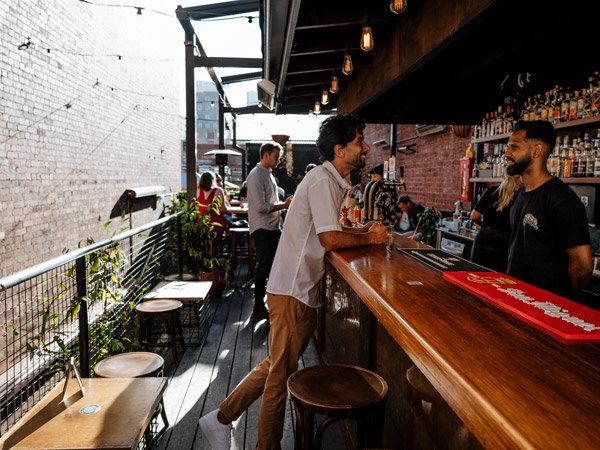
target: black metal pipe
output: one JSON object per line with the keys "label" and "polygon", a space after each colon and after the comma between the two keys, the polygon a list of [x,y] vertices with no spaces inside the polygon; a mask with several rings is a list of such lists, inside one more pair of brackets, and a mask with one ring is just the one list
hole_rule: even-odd
{"label": "black metal pipe", "polygon": [[85,256],[80,256],[76,261],[76,277],[77,295],[80,300],[80,307],[78,315],[79,321],[79,345],[80,367],[80,373],[83,378],[90,378],[90,360],[89,337],[89,327],[88,306],[87,301],[85,298],[87,294],[86,283],[86,267]]}
{"label": "black metal pipe", "polygon": [[178,248],[178,267],[179,279],[183,281],[183,242],[182,231],[181,216],[177,216],[177,226]]}

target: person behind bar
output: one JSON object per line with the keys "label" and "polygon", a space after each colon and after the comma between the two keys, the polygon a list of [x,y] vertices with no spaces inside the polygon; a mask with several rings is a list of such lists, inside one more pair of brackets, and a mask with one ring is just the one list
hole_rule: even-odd
{"label": "person behind bar", "polygon": [[523,185],[519,175],[506,176],[500,185],[488,188],[477,202],[471,214],[471,220],[481,226],[473,243],[470,260],[475,263],[482,265],[497,272],[506,273],[508,261],[508,250],[511,232],[510,219],[510,204],[515,192]]}
{"label": "person behind bar", "polygon": [[591,277],[593,267],[586,213],[583,204],[571,188],[559,179],[551,176],[547,169],[547,160],[556,139],[556,133],[550,122],[538,121],[517,121],[505,153],[508,175],[520,175],[524,186],[517,191],[511,204],[510,219],[512,230],[510,241],[507,274],[538,287],[564,297],[573,296],[585,286]]}
{"label": "person behind bar", "polygon": [[384,166],[383,164],[379,164],[374,166],[373,166],[368,173],[369,173],[370,177],[370,181],[379,181],[383,180],[383,170]]}
{"label": "person behind bar", "polygon": [[267,282],[281,233],[281,210],[288,208],[292,200],[291,196],[283,202],[279,202],[278,186],[271,171],[279,162],[282,149],[281,145],[275,142],[268,142],[261,145],[260,150],[260,162],[249,174],[247,178],[248,216],[249,227],[257,259],[255,271],[254,314],[266,317],[268,313],[264,303]]}
{"label": "person behind bar", "polygon": [[270,355],[250,372],[246,377],[223,402],[220,407],[200,419],[200,426],[214,449],[230,449],[231,425],[258,397],[263,396],[259,415],[257,449],[268,450],[281,449],[288,377],[297,370],[298,360],[304,351],[317,325],[317,309],[320,305],[318,286],[324,271],[325,251],[364,245],[385,243],[388,228],[373,221],[360,228],[344,228],[338,223],[345,192],[351,187],[345,179],[352,170],[364,167],[366,155],[370,150],[363,137],[364,121],[351,113],[329,116],[321,125],[317,145],[323,164],[311,170],[299,184],[288,214],[268,282],[267,296],[270,313]]}
{"label": "person behind bar", "polygon": [[414,230],[416,230],[418,225],[420,215],[424,212],[425,208],[421,205],[417,203],[413,203],[408,195],[403,195],[398,200],[398,210],[396,214],[398,225],[406,217],[408,220],[409,229],[404,231],[409,231],[402,234],[402,235],[409,236],[415,235]]}

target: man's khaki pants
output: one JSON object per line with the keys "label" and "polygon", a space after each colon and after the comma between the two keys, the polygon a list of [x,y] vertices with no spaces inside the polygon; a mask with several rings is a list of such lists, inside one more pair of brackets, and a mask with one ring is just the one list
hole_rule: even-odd
{"label": "man's khaki pants", "polygon": [[228,420],[234,421],[258,398],[263,395],[259,417],[257,450],[281,450],[288,377],[297,370],[299,358],[305,350],[317,324],[316,309],[310,307],[293,297],[284,295],[276,295],[267,293],[270,323],[270,355],[254,368],[222,403],[219,409]]}

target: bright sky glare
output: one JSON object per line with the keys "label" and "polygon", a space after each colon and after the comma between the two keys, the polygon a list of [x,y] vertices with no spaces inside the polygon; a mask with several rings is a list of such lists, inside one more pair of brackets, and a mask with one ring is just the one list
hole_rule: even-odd
{"label": "bright sky glare", "polygon": [[[258,20],[258,11],[241,17],[227,20],[199,21],[192,22],[202,45],[208,56],[223,57],[262,57],[261,48],[261,33]],[[307,114],[293,115],[255,114],[257,115],[238,115],[237,136],[238,140],[258,140],[267,139],[273,134],[285,134],[290,136],[292,140],[317,140],[319,125],[327,116],[316,116],[310,119]],[[255,92],[257,80],[247,82],[230,84],[226,86],[226,94],[233,107],[238,107],[246,106],[247,91]],[[178,0],[172,2],[172,11],[179,5],[187,7],[219,3],[218,1],[200,0]],[[232,68],[214,68],[219,77],[256,71],[256,69]],[[184,96],[185,82],[183,69],[179,75],[180,79],[182,105],[180,110],[185,111]],[[203,69],[196,69],[196,79],[211,81],[207,71]],[[255,17],[251,24],[246,17],[250,15]],[[183,29],[180,36],[183,40]]]}

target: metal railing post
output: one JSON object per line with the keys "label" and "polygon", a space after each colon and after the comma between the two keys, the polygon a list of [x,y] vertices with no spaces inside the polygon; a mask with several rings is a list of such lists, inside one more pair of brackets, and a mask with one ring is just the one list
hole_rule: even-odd
{"label": "metal railing post", "polygon": [[78,316],[79,320],[79,342],[80,364],[80,371],[83,378],[90,378],[90,359],[89,336],[89,330],[88,325],[89,321],[88,314],[88,304],[85,298],[87,294],[86,283],[86,267],[85,256],[82,256],[76,259],[76,272],[77,294],[80,300],[80,308]]}
{"label": "metal railing post", "polygon": [[183,248],[182,231],[181,216],[177,216],[177,225],[178,247],[178,267],[179,279],[182,280],[183,278]]}

